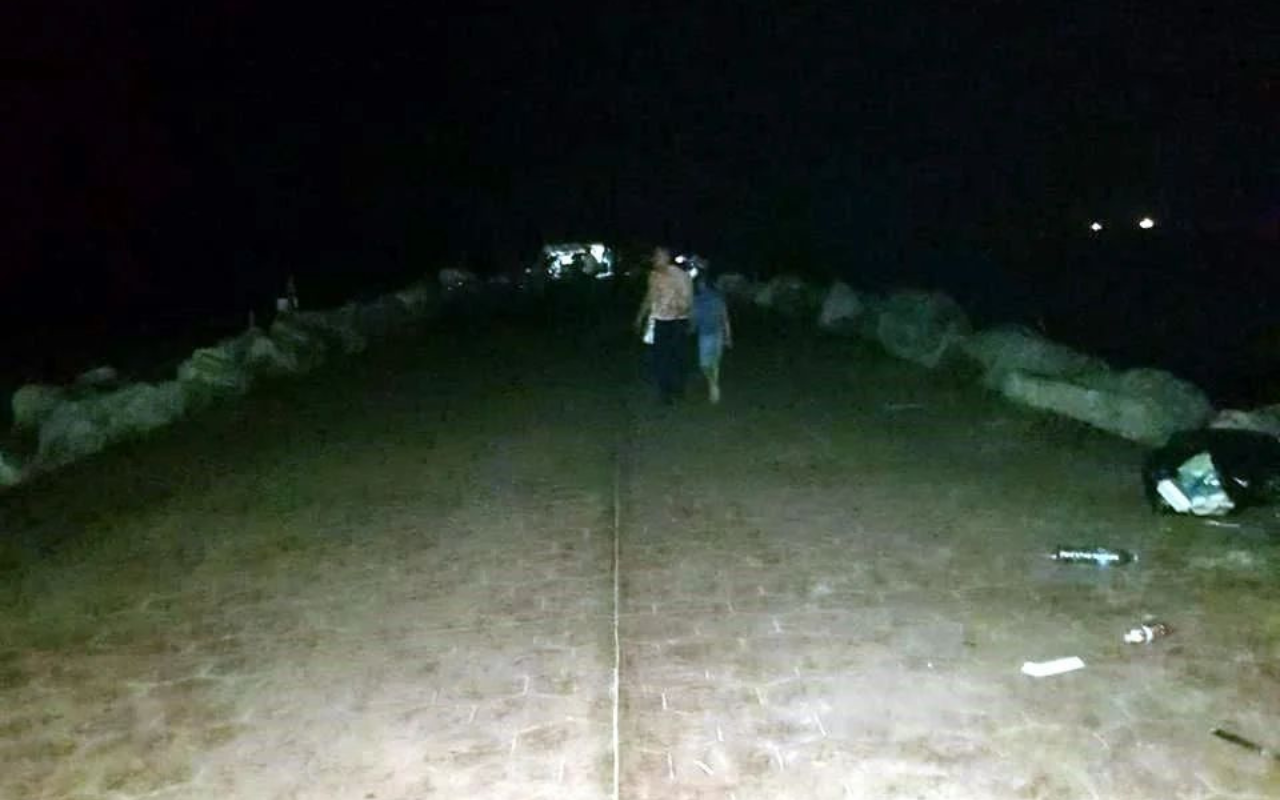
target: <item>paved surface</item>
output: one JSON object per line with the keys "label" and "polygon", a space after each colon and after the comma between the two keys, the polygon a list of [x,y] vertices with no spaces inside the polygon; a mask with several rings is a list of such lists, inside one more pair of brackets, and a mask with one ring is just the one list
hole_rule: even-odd
{"label": "paved surface", "polygon": [[[1266,512],[1238,519],[1239,529],[1151,517],[1134,483],[1138,449],[1076,427],[1024,414],[947,375],[929,375],[850,343],[755,336],[746,324],[726,365],[724,405],[654,408],[632,365],[638,354],[629,342],[501,329],[480,337],[433,335],[297,384],[276,387],[143,445],[119,451],[0,500],[7,539],[0,652],[0,798],[611,798],[613,790],[613,476],[621,467],[619,793],[622,798],[1253,798],[1280,796],[1280,770],[1207,734],[1217,724],[1278,746],[1280,616],[1272,602],[1276,557]],[[1139,565],[1107,571],[1051,566],[1042,554],[1056,542],[1099,542],[1140,551]],[[1147,648],[1120,645],[1122,630],[1149,613],[1169,620],[1176,634]],[[1022,661],[1081,655],[1085,671],[1037,681],[1017,673]]]}

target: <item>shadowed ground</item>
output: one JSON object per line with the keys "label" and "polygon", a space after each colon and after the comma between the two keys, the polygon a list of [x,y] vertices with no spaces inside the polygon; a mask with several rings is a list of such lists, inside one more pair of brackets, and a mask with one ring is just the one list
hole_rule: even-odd
{"label": "shadowed ground", "polygon": [[[1208,735],[1217,724],[1278,746],[1280,615],[1272,601],[1276,562],[1269,511],[1237,518],[1238,529],[1150,515],[1136,481],[1140,451],[1118,440],[1016,410],[967,383],[889,360],[862,345],[743,325],[725,368],[725,404],[656,408],[638,374],[639,346],[588,327],[547,331],[526,323],[467,330],[438,329],[297,383],[270,387],[239,404],[1,497],[0,798],[606,798],[613,792],[613,476],[620,471],[621,797],[640,798],[1264,798],[1280,793],[1277,769]],[[1043,554],[1055,543],[1101,543],[1139,551],[1139,564],[1109,571],[1053,566]],[[1122,631],[1150,613],[1169,621],[1176,634],[1147,648],[1121,645]],[[1085,671],[1039,681],[1017,673],[1022,661],[1081,655]]]}

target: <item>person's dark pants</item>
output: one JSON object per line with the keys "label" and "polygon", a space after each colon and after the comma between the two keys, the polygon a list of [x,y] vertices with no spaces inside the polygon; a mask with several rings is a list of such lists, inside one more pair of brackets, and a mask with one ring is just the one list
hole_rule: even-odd
{"label": "person's dark pants", "polygon": [[670,402],[683,394],[685,375],[685,351],[688,345],[689,321],[683,320],[655,321],[654,340],[652,351],[654,372],[660,399],[664,402]]}

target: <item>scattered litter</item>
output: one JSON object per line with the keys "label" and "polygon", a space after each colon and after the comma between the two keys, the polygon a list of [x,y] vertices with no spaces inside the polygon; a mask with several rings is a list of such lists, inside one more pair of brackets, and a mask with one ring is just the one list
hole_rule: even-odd
{"label": "scattered litter", "polygon": [[1143,466],[1143,479],[1149,501],[1155,509],[1199,516],[1221,516],[1251,505],[1267,504],[1280,500],[1280,441],[1271,435],[1248,430],[1211,429],[1182,432],[1172,436],[1166,445],[1149,454]]}
{"label": "scattered litter", "polygon": [[1171,508],[1178,513],[1185,513],[1193,509],[1193,504],[1181,488],[1170,479],[1165,478],[1156,483],[1156,492],[1165,502]]}
{"label": "scattered litter", "polygon": [[901,403],[888,403],[883,406],[884,411],[893,412],[909,410],[922,410],[928,407],[922,403],[914,403],[905,402]]}
{"label": "scattered litter", "polygon": [[1138,556],[1128,551],[1097,546],[1058,546],[1050,554],[1050,559],[1065,563],[1090,563],[1104,568],[1113,564],[1122,565],[1137,561]]}
{"label": "scattered litter", "polygon": [[1074,671],[1085,668],[1084,660],[1074,656],[1043,662],[1024,662],[1020,670],[1023,674],[1033,677],[1046,677]]}
{"label": "scattered litter", "polygon": [[1217,527],[1237,529],[1243,527],[1241,523],[1226,522],[1224,521],[1212,519],[1203,520],[1206,525]]}
{"label": "scattered litter", "polygon": [[1172,633],[1172,629],[1165,623],[1153,621],[1148,621],[1130,630],[1124,634],[1124,642],[1134,644],[1145,644],[1166,636]]}
{"label": "scattered litter", "polygon": [[1251,751],[1261,756],[1275,760],[1280,760],[1280,755],[1273,750],[1264,747],[1239,735],[1226,731],[1220,728],[1214,728],[1210,731],[1214,736]]}

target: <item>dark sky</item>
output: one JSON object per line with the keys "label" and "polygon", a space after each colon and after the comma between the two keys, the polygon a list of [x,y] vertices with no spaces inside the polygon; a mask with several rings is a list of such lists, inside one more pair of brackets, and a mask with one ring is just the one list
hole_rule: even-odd
{"label": "dark sky", "polygon": [[0,166],[5,173],[0,290],[9,300],[59,296],[65,308],[134,306],[175,296],[221,298],[268,290],[289,270],[346,286],[433,266],[442,250],[491,266],[510,265],[546,238],[605,235],[617,240],[667,240],[744,266],[885,258],[919,237],[953,239],[1080,223],[1080,218],[1152,208],[1167,218],[1232,221],[1277,204],[1277,13],[1206,5],[1201,13],[1174,15],[1168,5],[1108,3],[978,3],[746,4],[698,4],[662,12],[610,6],[555,12],[552,5],[474,3],[433,11],[434,3],[272,3],[232,0],[154,4],[121,2],[36,5],[17,22],[21,43],[5,60]]}

